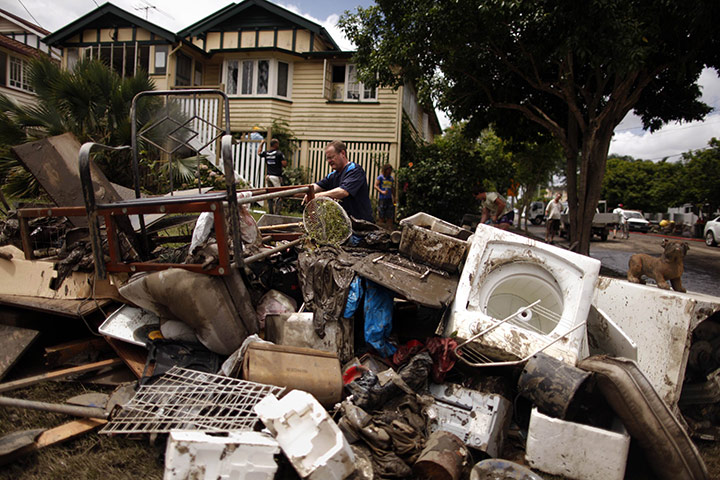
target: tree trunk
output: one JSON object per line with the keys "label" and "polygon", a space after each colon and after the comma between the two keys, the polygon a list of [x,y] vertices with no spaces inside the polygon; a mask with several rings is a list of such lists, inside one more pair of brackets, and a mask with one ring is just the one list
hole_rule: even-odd
{"label": "tree trunk", "polygon": [[571,234],[576,246],[575,251],[585,255],[589,255],[593,218],[600,198],[602,181],[605,171],[609,146],[612,135],[612,129],[600,127],[584,136],[581,155],[581,160],[577,189],[577,214],[575,227],[571,224]]}

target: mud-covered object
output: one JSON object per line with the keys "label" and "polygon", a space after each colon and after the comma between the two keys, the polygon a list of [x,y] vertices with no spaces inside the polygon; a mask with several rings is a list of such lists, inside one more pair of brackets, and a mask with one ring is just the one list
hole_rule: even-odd
{"label": "mud-covered object", "polygon": [[532,356],[528,361],[522,372],[518,381],[518,393],[532,402],[537,406],[541,413],[565,420],[576,393],[590,377],[590,373],[570,365],[540,351]]}
{"label": "mud-covered object", "polygon": [[396,377],[385,383],[379,381],[378,376],[371,371],[367,371],[361,377],[346,385],[353,397],[352,403],[366,410],[371,411],[383,405],[389,400],[409,392],[421,393],[427,390],[428,380],[433,362],[429,352],[424,352],[414,356],[410,361],[398,371]]}
{"label": "mud-covered object", "polygon": [[349,287],[355,275],[352,269],[355,259],[338,248],[330,246],[326,246],[314,250],[301,252],[298,257],[298,274],[306,308],[314,312],[314,327],[317,334],[320,338],[325,338],[324,326],[327,321],[339,321],[345,307]]}
{"label": "mud-covered object", "polygon": [[683,427],[667,405],[658,394],[634,361],[602,355],[597,355],[582,360],[577,366],[582,369],[593,372],[600,390],[614,411],[621,420],[630,434],[638,443],[644,451],[657,478],[664,480],[686,479],[691,480],[704,480],[709,478],[708,471],[700,454]]}
{"label": "mud-covered object", "polygon": [[225,277],[214,277],[179,269],[167,270],[133,276],[126,284],[119,288],[119,294],[134,304],[157,315],[161,320],[170,319],[183,321],[193,329],[200,342],[212,351],[222,355],[228,355],[234,352],[248,335],[257,332],[257,318],[243,280],[236,271]]}
{"label": "mud-covered object", "polygon": [[156,339],[147,341],[148,353],[140,384],[150,384],[175,366],[192,370],[209,373],[216,373],[220,365],[220,359],[218,355],[199,344],[165,339]]}
{"label": "mud-covered object", "polygon": [[343,417],[338,421],[346,435],[356,440],[355,446],[367,446],[372,458],[373,471],[378,478],[408,478],[412,473],[410,466],[416,461],[425,444],[425,424],[422,414],[422,405],[416,394],[405,394],[386,405],[384,409],[370,414],[361,408],[347,401],[342,403],[340,411]]}

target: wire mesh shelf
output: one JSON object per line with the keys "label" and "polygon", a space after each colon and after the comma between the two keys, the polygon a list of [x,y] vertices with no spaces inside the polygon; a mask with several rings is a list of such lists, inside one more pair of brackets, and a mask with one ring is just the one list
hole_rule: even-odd
{"label": "wire mesh shelf", "polygon": [[195,371],[178,367],[174,367],[153,384],[140,386],[136,394],[112,419],[100,432],[104,434],[133,433],[167,433],[173,430],[189,430],[218,433],[242,430],[252,430],[259,420],[252,408],[269,394],[280,395],[284,388]]}

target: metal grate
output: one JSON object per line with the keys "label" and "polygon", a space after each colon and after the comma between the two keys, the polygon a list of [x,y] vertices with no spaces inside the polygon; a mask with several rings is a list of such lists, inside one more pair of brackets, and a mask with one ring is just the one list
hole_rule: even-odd
{"label": "metal grate", "polygon": [[252,408],[268,394],[279,396],[285,388],[267,385],[175,367],[174,367],[153,384],[141,386],[135,395],[112,419],[100,432],[105,434],[128,433],[165,433],[176,429],[209,432],[226,432],[242,430],[252,430],[259,419]]}
{"label": "metal grate", "polygon": [[456,356],[466,364],[473,367],[498,366],[509,366],[523,363],[536,354],[543,351],[579,328],[584,326],[586,322],[582,322],[556,338],[551,340],[536,351],[524,356],[516,345],[506,345],[508,353],[519,359],[514,361],[497,361],[483,353],[483,347],[474,342],[507,322],[545,336],[545,333],[528,323],[534,315],[546,317],[557,325],[560,319],[560,315],[539,305],[542,301],[538,300],[528,305],[520,308],[515,312],[461,343],[455,349]]}

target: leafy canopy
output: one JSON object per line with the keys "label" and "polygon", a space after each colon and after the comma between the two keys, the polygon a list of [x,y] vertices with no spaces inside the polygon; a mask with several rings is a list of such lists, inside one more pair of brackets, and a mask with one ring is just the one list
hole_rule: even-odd
{"label": "leafy canopy", "polygon": [[697,81],[704,66],[719,67],[720,51],[715,18],[720,18],[720,3],[715,0],[590,0],[579,2],[575,0],[377,0],[377,5],[343,17],[341,27],[357,46],[356,59],[363,82],[398,86],[409,80],[420,86],[420,91],[431,92],[454,120],[468,119],[468,130],[477,132],[493,122],[500,137],[525,139],[541,130],[551,134],[561,146],[565,157],[572,236],[579,239],[579,251],[588,253],[592,218],[598,199],[613,130],[629,111],[635,109],[647,128],[654,129],[671,120],[701,120],[710,108],[699,100]]}

